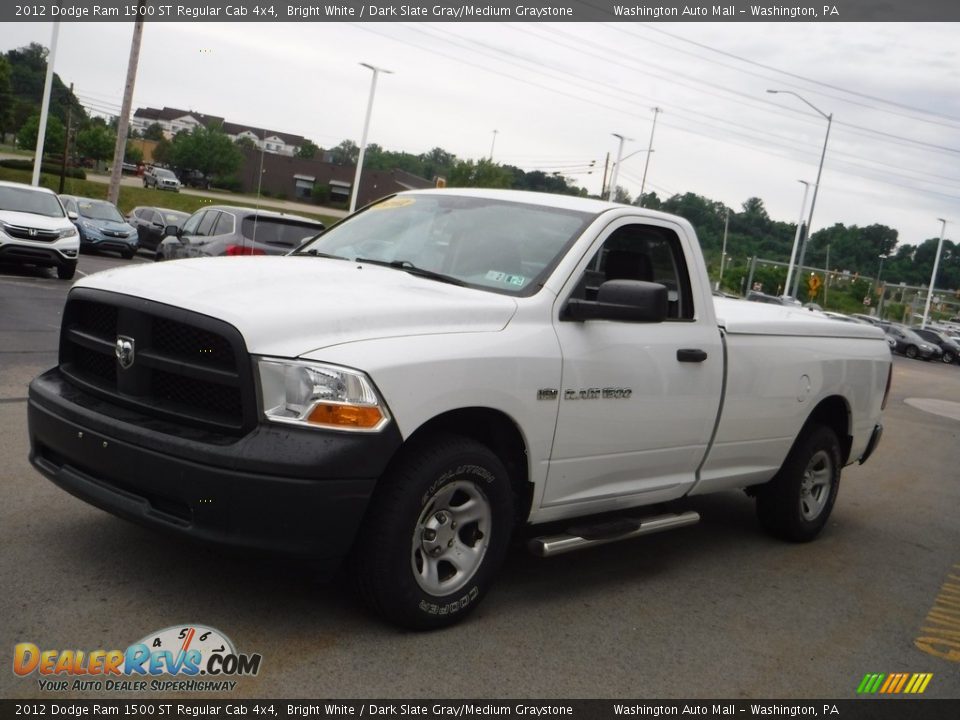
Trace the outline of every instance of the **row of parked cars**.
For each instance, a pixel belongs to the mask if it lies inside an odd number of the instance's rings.
[[[129,260],[140,248],[152,252],[156,260],[223,255],[283,255],[326,228],[321,222],[304,217],[247,207],[208,206],[192,214],[161,207],[135,207],[125,218],[116,206],[104,200],[67,195],[58,195],[47,189],[18,183],[0,182],[0,261],[55,268],[60,279],[71,279],[75,273],[79,252],[83,250],[111,252]]]
[[[943,326],[920,328],[884,321],[873,316],[862,314],[842,315],[827,312],[828,316],[849,321],[869,323],[877,326],[884,330],[892,351],[910,358],[926,360],[939,360],[948,364],[960,364],[960,331]]]

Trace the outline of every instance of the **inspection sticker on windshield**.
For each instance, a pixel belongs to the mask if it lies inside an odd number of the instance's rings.
[[[491,270],[486,273],[485,279],[511,285],[518,287],[522,287],[526,281],[526,277],[519,275],[512,275],[505,273]]]
[[[416,202],[415,198],[409,197],[393,197],[375,205],[370,208],[372,210],[379,210],[390,209],[412,205]]]

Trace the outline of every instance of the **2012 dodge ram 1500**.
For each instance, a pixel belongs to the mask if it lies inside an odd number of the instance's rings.
[[[207,541],[348,561],[364,601],[391,621],[415,628],[443,627],[467,615],[487,591],[517,527],[564,520],[569,528],[529,540],[532,551],[547,555],[696,522],[694,511],[628,518],[622,512],[710,492],[744,487],[755,496],[761,525],[786,540],[809,541],[824,527],[835,501],[843,465],[867,459],[881,435],[880,415],[890,381],[891,358],[881,331],[796,310],[713,298],[693,227],[679,217],[600,201],[508,191],[439,190],[398,194],[351,216],[286,257],[242,257],[189,260],[103,272],[80,280],[70,292],[63,316],[59,364],[30,384],[29,417],[32,462],[45,476],[82,499],[127,519]]]

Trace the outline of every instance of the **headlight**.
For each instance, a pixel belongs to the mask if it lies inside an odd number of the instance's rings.
[[[67,238],[77,236],[77,228],[71,225],[71,227],[62,229],[60,230],[59,235],[60,238]]]
[[[259,357],[257,361],[260,384],[263,415],[270,421],[320,428],[360,431],[378,431],[387,423],[390,417],[386,407],[366,375],[358,371],[317,363]]]

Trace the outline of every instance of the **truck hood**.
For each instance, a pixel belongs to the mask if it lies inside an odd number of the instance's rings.
[[[218,318],[235,326],[242,333],[250,353],[294,357],[334,345],[358,341],[403,336],[471,332],[495,332],[504,328],[516,310],[516,302],[510,297],[413,276],[401,270],[349,261],[304,256],[278,257],[253,256],[192,259],[140,265],[99,272],[78,282],[76,286],[140,297]]]

